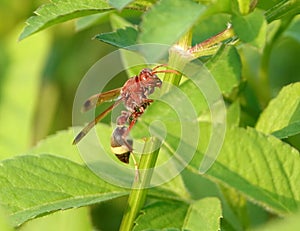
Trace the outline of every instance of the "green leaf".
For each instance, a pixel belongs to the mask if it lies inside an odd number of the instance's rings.
[[[3,231],[13,231],[13,229],[9,224],[8,218],[7,216],[1,208],[0,209],[0,230]]]
[[[133,9],[137,9],[143,11],[145,11],[151,7],[152,5],[156,0],[109,0],[109,3],[120,11],[121,10],[125,7],[127,7],[132,10]]]
[[[275,41],[276,37],[278,37],[278,32],[281,28],[280,29],[281,25],[281,21],[277,20],[279,21],[274,21],[268,24],[267,27],[267,32],[266,30],[267,35],[266,39],[266,43],[273,43],[271,42]]]
[[[87,162],[86,156],[82,153],[79,152],[78,147],[72,145],[72,141],[76,134],[70,127],[70,129],[57,132],[56,134],[49,136],[43,140],[38,143],[37,145],[27,152],[27,154],[34,155],[38,155],[42,153],[46,153],[56,155],[58,155],[73,161],[79,164],[86,164]],[[175,193],[180,196],[187,195],[182,181],[179,175],[178,177],[167,183],[158,188],[153,189],[150,193],[152,195],[158,195],[166,197],[170,196],[175,197]],[[111,157],[114,158],[116,157],[109,151],[110,145],[111,127],[105,124],[101,123],[95,126],[96,131],[99,137],[101,137],[101,141],[105,147],[108,153],[111,153]],[[174,194],[170,193],[172,190]]]
[[[19,228],[18,231],[41,231],[39,230],[48,231],[54,231],[52,230],[61,231],[69,230],[76,231],[93,231],[94,229],[90,216],[90,208],[86,207],[79,208],[66,210],[60,210],[56,212],[51,214],[47,214],[47,216],[39,217],[33,220],[28,221]]]
[[[45,139],[39,142],[37,145],[27,152],[27,154],[34,155],[38,155],[42,153],[46,153],[55,155],[59,155],[71,160],[80,164],[86,164],[89,160],[87,154],[80,149],[76,146],[71,144],[76,134],[73,130],[79,130],[79,128],[74,128],[68,130],[60,131],[54,135],[49,136]],[[174,198],[179,196],[182,197],[186,194],[185,188],[181,179],[179,175],[178,177],[167,183],[158,188],[153,189],[150,193],[152,195],[158,195],[165,198],[170,197]],[[94,127],[97,133],[100,138],[107,153],[111,154],[111,158],[117,161],[117,159],[110,150],[110,137],[113,129],[109,126],[101,123]],[[116,178],[120,176],[116,173],[114,173]],[[132,161],[130,161],[132,166],[133,169]],[[91,155],[95,155],[92,152]],[[114,170],[111,171],[114,172]],[[170,192],[173,191],[173,193]]]
[[[232,126],[228,128],[225,140],[219,137],[218,140],[214,140],[214,145],[223,145],[219,155],[213,165],[206,173],[209,177],[228,186],[232,187],[260,205],[280,215],[294,211],[299,208],[300,198],[300,167],[299,152],[295,149],[273,136],[266,135],[259,132],[252,128],[245,129]],[[132,131],[132,135],[137,134],[141,137],[145,137],[149,131],[156,131],[152,134],[164,137],[163,144],[160,150],[158,164],[164,163],[164,158],[161,163],[159,160],[164,156],[171,157],[178,157],[180,163],[181,158],[185,158],[186,153],[193,151],[193,145],[192,141],[195,137],[199,125],[201,133],[197,145],[197,151],[194,155],[194,160],[192,163],[193,171],[199,174],[203,153],[207,148],[207,144],[210,142],[212,124],[209,116],[206,122],[201,117],[205,111],[205,100],[191,81],[187,81],[179,88],[192,103],[198,117],[199,124],[194,124],[194,129],[189,133],[194,135],[185,137],[182,132],[183,123],[178,118],[178,107],[172,107],[170,111],[163,103],[157,101],[151,105]],[[180,110],[186,106],[182,95],[179,94],[169,101],[181,106]],[[162,121],[157,127],[153,126],[152,121]],[[182,151],[178,149],[179,145],[187,147]],[[187,90],[183,90],[185,85]],[[169,173],[165,170],[164,174]],[[167,136],[163,135],[167,132]]]
[[[260,133],[255,130],[250,128],[246,130],[241,128],[232,127],[228,129],[224,143],[222,139],[218,141],[224,144],[219,155],[212,167],[205,173],[208,177],[218,183],[222,183],[227,186],[232,187],[256,203],[270,211],[281,215],[286,214],[299,209],[300,203],[300,193],[298,189],[300,186],[300,167],[299,152],[288,145],[272,136],[268,136]],[[188,142],[183,139],[171,131],[172,139],[165,139],[164,143],[169,149],[162,147],[159,154],[159,158],[163,156],[177,155],[182,156],[186,154],[176,150],[179,143]],[[192,164],[194,172],[200,174],[199,170],[201,161],[201,150],[206,150],[206,144],[208,141],[204,137],[210,137],[210,129],[204,129],[200,125],[201,134],[198,146],[198,152],[194,155],[195,160]],[[158,164],[162,163],[158,160]]]
[[[160,229],[169,230],[216,230],[220,229],[221,208],[219,200],[215,198],[204,198],[206,199],[199,200],[192,203],[188,204],[181,202],[173,202],[159,201],[152,204],[144,208],[142,215],[138,217],[134,231],[144,230],[149,229],[162,230]]]
[[[285,127],[272,133],[272,135],[273,135],[280,139],[287,138],[291,136],[292,136],[296,135],[300,133],[300,121],[292,123]]]
[[[112,11],[106,11],[106,12],[90,15],[80,18],[77,20],[75,25],[76,31],[80,31],[95,25],[98,24],[102,23],[108,20],[109,16],[111,12]]]
[[[206,63],[206,67],[208,68],[210,72],[217,82],[223,94],[229,95],[235,86],[236,88],[240,82],[241,76],[241,61],[238,52],[234,46],[225,46],[218,51],[216,55],[215,55]]]
[[[37,155],[43,153],[51,154],[55,155],[59,155],[75,162],[79,164],[83,164],[85,163],[79,153],[78,148],[74,145],[72,145],[72,141],[74,138],[76,134],[74,133],[73,129],[69,128],[71,129],[60,131],[53,135],[51,135],[42,140],[35,146],[30,150],[26,152],[26,154],[35,155],[33,154]]]
[[[120,11],[124,8],[130,4],[129,8],[134,6],[146,9],[150,7],[152,7],[151,6],[155,0],[122,0],[108,0],[109,4],[115,8]],[[129,3],[133,3],[131,4]]]
[[[144,58],[141,56],[136,52],[128,50],[124,49],[120,50],[123,66],[126,67],[126,72],[129,78],[133,76],[138,75],[141,70],[141,69],[146,67],[146,65],[142,67],[143,66],[136,66],[136,63],[144,63]],[[134,25],[129,22],[122,17],[116,14],[112,14],[110,18],[111,18],[111,24],[114,31],[124,28],[134,27]],[[137,38],[133,38],[131,39],[136,41]]]
[[[59,212],[36,219],[30,221],[23,225],[20,231],[47,230],[65,230],[66,224],[68,227],[73,226],[72,230],[92,230],[91,223],[90,219],[88,218],[89,208],[81,208],[77,209],[67,210]],[[36,145],[31,150],[27,151],[27,154],[33,154],[38,155],[42,153],[46,153],[63,156],[64,157],[80,164],[85,164],[84,160],[83,160],[78,151],[77,147],[71,144],[75,134],[72,128],[68,130],[60,131],[53,135],[47,137]],[[74,220],[71,224],[68,224],[71,216]]]
[[[96,38],[99,40],[120,48],[125,48],[134,45],[136,45],[137,35],[138,37],[138,31],[132,27],[127,27],[124,29],[118,29],[114,32],[102,33],[96,36],[95,38]]]
[[[41,74],[50,44],[50,37],[46,34],[40,35],[22,42],[20,43],[16,43],[19,30],[15,30],[12,34],[8,36],[8,40],[5,43],[5,49],[3,53],[7,52],[7,60],[6,61],[11,63],[1,70],[5,74],[1,76],[0,99],[0,138],[0,159],[4,159],[11,156],[25,151],[30,147],[32,140],[32,122],[34,119],[34,114],[36,109],[36,105],[38,97]],[[33,66],[33,56],[35,60]]]
[[[287,29],[283,34],[283,36],[290,37],[294,39],[299,43],[300,43],[300,32],[299,34],[300,28],[300,15],[297,15],[292,21],[288,28]]]
[[[27,21],[27,25],[21,34],[19,39],[21,40],[39,31],[49,27],[56,24],[80,17],[94,14],[110,10],[113,8],[104,0],[74,0],[70,1],[70,0],[66,1],[60,0],[53,0],[52,2],[44,5],[39,8],[35,11],[36,16],[30,17]]]
[[[115,8],[119,10],[121,10],[126,6],[134,0],[110,0],[108,1],[110,5],[111,5]]]
[[[181,175],[178,175],[178,176],[163,184],[153,188],[149,189],[148,194],[148,195],[152,196],[156,198],[175,199],[181,199],[188,198],[190,197],[190,193],[187,188],[184,181],[183,180]],[[162,163],[160,159],[160,163],[157,164],[160,164]]]
[[[73,208],[92,204],[122,196],[127,195],[128,191],[125,189],[117,187],[105,182],[98,177],[87,168],[66,159],[44,154],[46,155],[34,156],[26,155],[3,161],[0,166],[0,176],[1,192],[0,190],[1,205],[8,213],[12,222],[15,227],[36,216],[48,213],[56,210],[63,209]]]
[[[290,231],[300,230],[300,225],[299,220],[300,216],[299,212],[295,214],[292,214],[284,218],[276,219],[277,220],[272,219],[269,223],[262,225],[259,227],[254,229],[253,231],[283,231],[281,230]]]
[[[244,16],[238,15],[234,15],[232,18],[233,29],[240,40],[246,43],[249,43],[259,48],[263,48],[265,44],[266,36],[266,32],[267,24],[265,20],[263,12],[257,9],[251,13]]]
[[[238,219],[238,214],[236,214],[236,210],[228,203],[232,202],[226,198],[225,198],[223,189],[225,189],[209,179],[204,175],[195,174],[187,169],[182,172],[185,185],[190,194],[190,198],[194,200],[201,199],[207,197],[217,197],[220,199],[222,206],[222,214],[223,218],[222,220],[231,225],[234,230],[242,230],[242,221]]]
[[[193,28],[193,44],[195,45],[198,43],[202,42],[207,39],[217,34],[221,31],[223,31],[226,27],[226,23],[229,23],[231,20],[231,16],[228,14],[213,14],[208,17],[199,21]],[[210,26],[213,25],[215,26]]]
[[[115,30],[123,28],[124,29],[128,27],[135,27],[133,26],[135,25],[130,22],[126,20],[126,18],[119,15],[115,13],[111,13],[113,14],[110,14],[110,21],[113,31],[117,31]]]
[[[231,127],[227,132],[222,149],[216,161],[206,174],[230,187],[234,188],[246,196],[260,205],[278,214],[285,214],[299,209],[300,203],[300,193],[298,189],[300,188],[300,167],[299,152],[287,144],[275,138],[275,137],[262,134],[251,128],[245,129]],[[193,164],[194,167],[198,165]]]
[[[239,103],[236,100],[235,102],[231,104],[228,108],[227,113],[227,125],[230,126],[234,126],[238,127],[238,126],[240,122],[241,111]]]
[[[209,1],[210,6],[209,13],[207,16],[211,16],[217,13],[226,13],[231,14],[232,12],[232,5],[233,5],[232,1],[228,0],[218,0],[214,1]],[[208,1],[203,1],[203,4],[206,4],[207,2]]]
[[[221,207],[220,201],[216,198],[206,198],[193,203],[189,208],[188,215],[185,220],[184,229],[193,230],[219,230],[220,228],[220,220],[222,216]]]
[[[204,11],[205,7],[190,0],[183,1],[179,0],[162,0],[152,7],[150,11],[144,16],[141,26],[141,33],[139,37],[139,43],[155,43],[172,45],[180,39],[184,34],[188,32],[191,28],[197,21],[200,16]]]
[[[273,133],[278,131],[277,135],[282,138],[293,135],[299,133],[299,126],[297,125],[300,121],[300,83],[295,83],[285,87],[279,92],[278,96],[271,100],[269,104],[266,109],[262,112],[258,121],[256,125],[256,129],[263,132],[268,134]],[[291,126],[296,124],[296,127]]]
[[[279,140],[272,136],[268,136],[258,132],[250,128],[247,130],[233,126],[228,128],[225,140],[221,139],[214,141],[223,144],[220,154],[211,168],[205,173],[208,177],[218,183],[221,182],[225,185],[233,188],[265,208],[281,215],[297,210],[300,202],[300,193],[298,189],[300,186],[300,167],[299,152],[287,144]],[[168,132],[168,136],[164,140],[163,146],[161,147],[157,166],[165,162],[159,160],[164,156],[176,156],[183,157],[188,152],[192,150],[193,146],[188,146],[190,140],[194,136],[188,136],[189,140],[186,139],[178,129],[178,124],[182,125],[180,120],[174,116],[172,110],[169,110],[156,101],[147,111],[143,117],[134,129],[138,129],[143,138],[146,133],[142,126],[142,121],[146,123],[146,127],[150,127],[151,121],[160,120],[164,126],[160,125],[161,128],[165,127]],[[199,126],[201,133],[199,138],[197,151],[194,155],[194,160],[192,163],[192,171],[199,174],[200,164],[203,156],[202,154],[206,149],[211,137],[211,121],[207,120],[205,129],[204,120],[200,120]],[[197,95],[197,89],[187,80],[186,84],[188,91],[186,92],[196,109],[198,115],[203,114],[198,108],[199,104],[197,100],[201,101],[201,95]],[[183,153],[178,150],[178,144],[187,146]],[[194,130],[191,134],[196,135]],[[156,112],[156,118],[153,113]],[[156,134],[162,134],[157,132]]]

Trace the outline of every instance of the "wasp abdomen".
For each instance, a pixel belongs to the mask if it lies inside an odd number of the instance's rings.
[[[129,160],[130,152],[125,152],[127,153],[119,154],[115,154],[119,160],[127,164],[129,163]]]
[[[111,137],[111,149],[113,153],[117,156],[119,160],[125,163],[129,163],[129,158],[130,154],[132,151],[132,147],[133,141],[130,139],[124,137],[124,135],[127,131],[128,128],[125,126],[121,126],[123,127],[116,127]]]

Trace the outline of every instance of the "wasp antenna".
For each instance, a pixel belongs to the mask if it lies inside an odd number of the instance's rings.
[[[135,182],[139,182],[140,180],[140,176],[139,172],[138,165],[137,161],[133,153],[131,153],[131,156],[133,160],[135,169],[135,176],[134,180]]]
[[[162,70],[158,71],[153,71],[152,74],[161,73],[171,73],[178,74],[179,76],[180,73],[178,71],[174,70]]]
[[[81,131],[74,139],[72,144],[75,145],[87,134],[83,131]]]
[[[161,64],[157,66],[152,69],[153,70],[155,70],[161,67],[166,66],[168,65],[166,64]]]

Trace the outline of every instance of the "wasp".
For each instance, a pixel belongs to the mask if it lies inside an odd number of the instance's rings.
[[[130,131],[140,116],[144,113],[146,109],[154,100],[147,98],[153,93],[156,88],[161,88],[162,83],[161,79],[157,75],[157,73],[172,73],[179,74],[177,71],[169,69],[163,70],[157,70],[160,68],[167,65],[163,64],[155,67],[153,69],[147,68],[142,69],[139,74],[128,79],[123,86],[103,93],[96,94],[87,99],[83,106],[83,111],[87,111],[105,102],[115,100],[114,104],[109,107],[97,116],[80,131],[73,141],[73,144],[77,144],[95,125],[117,106],[121,103],[123,103],[126,110],[122,111],[120,116],[117,117],[116,122],[116,127],[113,132],[111,138],[111,150],[117,157],[121,161],[127,164],[129,163],[129,158],[133,150],[133,140],[129,138]],[[133,154],[132,156],[136,170],[137,172],[138,166]]]

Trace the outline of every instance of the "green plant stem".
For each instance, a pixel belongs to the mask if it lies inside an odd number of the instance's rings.
[[[153,149],[159,145],[160,145],[160,141],[154,137],[147,142],[145,144],[143,152],[144,153],[141,157],[139,167],[140,173],[138,181],[134,182],[133,187],[129,196],[128,200],[128,204],[124,214],[122,222],[120,228],[121,231],[128,231],[132,230],[135,220],[137,216],[145,202],[147,194],[147,188],[149,187],[154,167],[159,153],[159,149]],[[152,152],[151,150],[156,150]]]
[[[300,7],[300,2],[295,0],[284,0],[286,1],[281,1],[273,7],[266,11],[265,15],[268,22],[274,21],[274,20],[282,18],[288,15],[289,17],[293,17],[294,15],[298,14]]]
[[[178,70],[183,70],[183,69],[186,64],[186,63],[190,61],[189,57],[186,57],[184,53],[180,51],[187,52],[190,46],[192,39],[192,33],[190,30],[176,45],[182,49],[183,50],[179,50],[171,48],[169,52],[169,66]],[[176,86],[180,86],[179,85],[181,79],[181,76],[177,75],[175,75],[172,73],[166,73],[164,77],[164,81]],[[168,92],[170,87],[166,86],[165,86],[163,90],[162,94]]]
[[[160,147],[161,141],[155,137],[153,137],[148,141],[146,142],[144,147],[143,154],[141,157],[139,165],[140,175],[138,181],[134,182],[133,187],[129,196],[127,204],[121,224],[120,231],[131,231],[134,225],[134,222],[145,202],[147,195],[147,188],[149,188],[154,168],[158,157],[159,151],[156,147]],[[169,64],[170,67],[175,67],[184,66],[188,60],[186,60],[178,53],[171,53],[170,51]],[[168,82],[174,85],[178,86],[180,81],[180,77],[174,73],[166,73],[164,77],[164,82]],[[179,41],[179,45],[186,48],[190,46],[191,40],[191,32],[189,32]],[[170,89],[166,88],[162,88],[162,94],[166,93]]]

